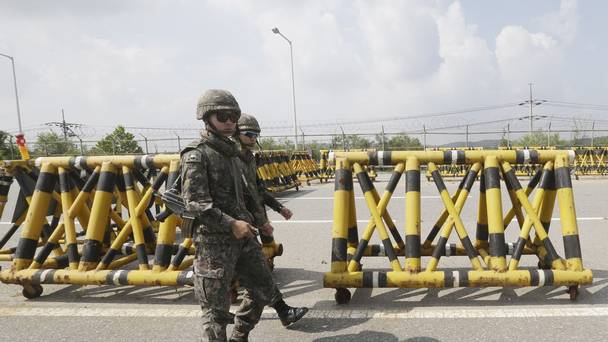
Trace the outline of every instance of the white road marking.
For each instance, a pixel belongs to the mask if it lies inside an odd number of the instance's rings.
[[[278,220],[272,222],[272,224],[305,224],[326,223],[333,223],[332,219],[308,220],[288,220],[290,221],[276,219]],[[608,220],[608,217],[584,217],[576,219],[579,221],[601,221]],[[369,219],[365,220],[360,219],[356,221],[359,223],[368,223]],[[561,218],[552,218],[552,221],[559,221]],[[396,224],[399,220],[393,219]]]
[[[276,199],[285,201],[298,200],[333,200],[334,198],[330,196],[326,197],[311,197],[307,196],[308,197],[279,197]],[[422,199],[437,199],[442,198],[439,196],[421,196]],[[405,199],[405,196],[391,196],[391,199]],[[360,196],[355,196],[355,199],[364,200],[365,198],[366,197]],[[471,195],[468,196],[471,197]]]
[[[407,319],[445,319],[466,318],[471,319],[492,318],[583,317],[608,317],[608,306],[578,307],[560,305],[553,307],[514,307],[510,308],[498,307],[470,308],[408,308],[408,311],[396,310],[385,311],[377,310],[346,309],[342,310],[322,310],[312,309],[305,317],[309,319]],[[68,308],[46,307],[0,307],[0,316],[9,317],[29,316],[44,317],[126,317],[136,318],[157,317],[200,317],[201,313],[199,307],[185,308],[167,308],[163,309],[143,308]],[[276,318],[276,312],[272,309],[264,309],[263,318]]]

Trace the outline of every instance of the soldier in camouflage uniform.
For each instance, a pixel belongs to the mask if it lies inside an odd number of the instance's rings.
[[[261,130],[257,121],[253,116],[242,113],[237,125],[238,140],[241,146],[241,150],[239,155],[244,181],[249,198],[248,202],[248,208],[254,218],[254,225],[260,228],[260,236],[263,243],[265,244],[274,242],[273,231],[274,230],[266,214],[265,205],[269,206],[281,214],[288,220],[292,215],[291,211],[280,204],[273,196],[269,194],[261,181],[257,176],[257,168],[254,155],[252,151],[257,141],[257,136],[260,134]],[[279,290],[275,285],[275,291],[274,300],[270,305],[275,308],[283,325],[287,326],[295,322],[304,316],[308,312],[308,308],[303,307],[287,309],[287,306],[283,300]],[[249,292],[245,292],[246,299]]]
[[[229,92],[222,90],[209,90],[202,95],[198,102],[197,117],[205,122],[206,128],[201,135],[201,139],[192,143],[181,152],[181,165],[182,193],[188,211],[196,216],[195,227],[196,261],[194,265],[195,275],[195,291],[202,307],[202,341],[227,341],[226,326],[234,322],[232,341],[246,341],[249,332],[259,320],[264,306],[273,301],[276,294],[274,281],[255,236],[257,230],[252,226],[253,218],[247,207],[244,187],[238,162],[238,146],[228,138],[234,134],[236,123],[240,115],[240,109],[236,100]],[[228,293],[231,281],[236,274],[239,278],[242,286],[249,291],[250,297],[243,301],[235,315],[229,313],[230,305]]]

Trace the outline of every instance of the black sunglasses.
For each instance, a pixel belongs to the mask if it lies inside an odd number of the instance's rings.
[[[235,123],[237,122],[239,117],[236,113],[232,112],[217,112],[216,115],[217,120],[222,123],[224,123],[228,120],[230,119],[231,122]]]
[[[242,131],[244,132],[240,132],[240,134],[244,135],[251,139],[256,138],[259,136],[259,133],[250,131]]]

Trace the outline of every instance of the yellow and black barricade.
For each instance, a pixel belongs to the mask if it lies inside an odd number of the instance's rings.
[[[336,164],[332,237],[331,268],[324,276],[324,286],[336,289],[335,299],[339,304],[347,303],[351,296],[349,288],[377,288],[390,287],[413,288],[539,286],[565,285],[572,300],[578,295],[578,286],[592,283],[592,271],[583,267],[569,166],[574,156],[572,151],[555,150],[451,150],[447,151],[408,151],[344,152],[336,153]],[[436,186],[444,208],[425,240],[421,241],[421,218],[420,170],[423,165],[427,167]],[[404,240],[386,209],[403,173],[406,175]],[[476,230],[473,240],[462,219],[461,212],[478,177],[480,185]],[[357,177],[371,217],[358,243],[354,197],[353,171]],[[379,197],[363,165],[393,165],[394,170],[383,195]],[[438,166],[447,164],[467,165],[467,170],[457,190],[450,196]],[[564,258],[560,255],[547,235],[556,200],[559,207],[561,228],[564,245]],[[533,176],[526,187],[522,186],[515,173],[514,167],[527,162],[543,165]],[[470,269],[443,270],[438,267],[442,256],[467,256]],[[362,257],[387,256],[390,271],[367,271],[362,268]],[[519,236],[515,242],[507,243],[504,232],[515,217],[520,228]],[[519,261],[524,254],[538,257],[538,268],[520,268]],[[501,186],[504,181],[512,206],[503,217]],[[369,242],[376,231],[381,244],[372,246]],[[447,243],[454,229],[459,243]],[[528,198],[538,185],[533,200]],[[422,257],[428,257],[426,265],[422,265]]]

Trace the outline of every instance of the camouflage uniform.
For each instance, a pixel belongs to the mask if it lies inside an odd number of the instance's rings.
[[[195,226],[196,261],[194,265],[195,275],[195,291],[202,308],[203,341],[226,341],[226,325],[234,322],[237,330],[247,334],[259,320],[264,306],[271,302],[276,287],[259,245],[255,239],[235,239],[231,226],[236,219],[252,223],[253,218],[246,208],[246,202],[238,161],[238,150],[235,143],[227,138],[212,132],[204,132],[200,140],[194,142],[181,152],[181,165],[182,193],[188,211],[196,215]],[[228,294],[231,282],[236,273],[244,286],[252,295],[243,302],[234,316],[229,312],[230,304]]]

